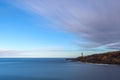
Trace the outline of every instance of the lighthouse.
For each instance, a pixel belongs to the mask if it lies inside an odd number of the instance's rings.
[[[81,57],[83,57],[83,53],[81,53]]]

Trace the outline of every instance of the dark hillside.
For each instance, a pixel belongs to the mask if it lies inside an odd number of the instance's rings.
[[[94,63],[107,64],[120,64],[120,51],[116,51],[114,52],[110,52],[99,54],[95,54],[87,56],[75,58],[74,59],[70,59],[70,60],[75,61],[77,61],[89,63]]]

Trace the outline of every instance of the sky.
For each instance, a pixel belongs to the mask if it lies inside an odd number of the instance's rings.
[[[120,36],[119,38],[120,30],[120,1],[118,0],[0,0],[0,57],[30,57],[34,58],[35,57],[75,57],[80,56],[82,51],[85,55],[89,55],[95,53],[118,50],[120,49]]]

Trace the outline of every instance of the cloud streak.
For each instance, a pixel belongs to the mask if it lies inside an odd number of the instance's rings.
[[[15,0],[9,2],[20,8],[25,10],[36,14],[40,16],[43,16],[58,26],[64,30],[68,31],[72,33],[77,36],[82,37],[91,42],[91,45],[88,46],[94,47],[97,47],[107,45],[106,47],[112,49],[113,49],[113,46],[117,49],[118,48],[120,47],[120,44],[115,44],[113,43],[119,43],[120,37],[119,38],[120,32],[120,0]],[[115,45],[112,45],[110,44],[114,44]]]

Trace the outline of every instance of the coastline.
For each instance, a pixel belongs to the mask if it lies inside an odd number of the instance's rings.
[[[70,62],[74,62],[78,63],[85,64],[98,65],[105,65],[108,66],[106,65],[111,66],[120,66],[119,64],[109,64],[99,63],[95,63],[85,62],[77,61],[67,60]]]
[[[115,52],[110,52],[98,54],[95,54],[87,56],[83,56],[75,58],[68,58],[67,60],[74,62],[81,62],[86,63],[99,64],[105,64],[116,65],[120,65],[120,51],[113,51]]]

